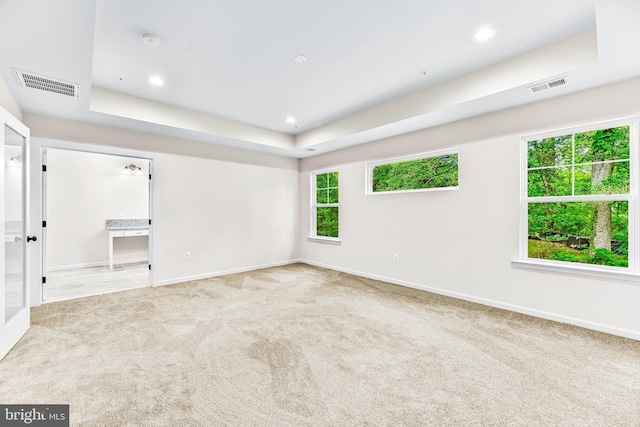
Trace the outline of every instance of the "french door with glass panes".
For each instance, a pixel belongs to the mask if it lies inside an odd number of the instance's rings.
[[[3,166],[3,171],[0,175],[0,234],[4,234],[4,244],[0,250],[0,360],[7,354],[26,332],[30,326],[29,297],[27,275],[27,255],[28,243],[37,237],[27,235],[27,223],[29,216],[28,199],[29,129],[4,109],[0,108],[0,139],[3,149],[0,154],[0,160]]]

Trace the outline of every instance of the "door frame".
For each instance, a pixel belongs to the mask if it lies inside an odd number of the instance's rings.
[[[44,235],[42,224],[46,217],[43,211],[45,195],[43,185],[43,164],[46,164],[43,154],[44,149],[57,149],[136,158],[150,161],[150,173],[152,177],[149,182],[149,218],[151,222],[149,229],[149,250],[150,280],[151,286],[159,286],[158,264],[157,263],[160,245],[159,206],[160,199],[159,195],[158,174],[160,163],[159,154],[155,153],[114,147],[42,138],[31,137],[31,215],[30,224],[32,232],[38,230],[39,237]],[[46,266],[44,262],[45,247],[43,238],[39,238],[31,248],[30,259],[30,274],[32,278],[30,293],[31,307],[37,307],[43,303],[43,288],[42,277],[46,277]]]

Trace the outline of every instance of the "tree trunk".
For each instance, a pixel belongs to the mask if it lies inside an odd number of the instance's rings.
[[[611,222],[612,218],[611,209],[611,204],[608,202],[597,202],[595,205],[595,215],[594,236],[592,240],[592,249],[606,249],[611,251],[611,239],[612,229]]]
[[[596,202],[594,209],[594,219],[593,236],[591,240],[591,250],[604,249],[611,250],[612,219],[611,206],[611,202]],[[600,184],[608,176],[613,172],[614,163],[606,163],[604,164],[592,164],[592,177],[591,182],[593,186]]]

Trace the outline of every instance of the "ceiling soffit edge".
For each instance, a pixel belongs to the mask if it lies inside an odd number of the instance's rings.
[[[372,129],[382,130],[391,126],[398,130],[395,134],[402,133],[401,128],[394,124],[447,109],[511,89],[549,79],[598,62],[598,54],[596,28],[586,31],[518,56],[464,75],[454,79],[387,102],[298,135],[292,135],[232,120],[137,97],[95,86],[91,88],[89,107],[91,111],[184,130],[227,139],[247,142],[261,146],[294,151],[303,151],[312,147],[317,148],[325,144],[354,137],[360,134],[367,135],[361,143],[377,139]]]
[[[526,86],[558,76],[564,75],[569,72],[598,63],[597,30],[593,28],[562,40],[445,82],[387,102],[320,127],[297,135],[295,148],[299,150],[336,140],[350,137],[377,128],[379,129],[402,121],[440,111],[511,89]]]
[[[248,142],[260,145],[281,149],[294,150],[294,136],[248,124],[228,119],[194,111],[98,87],[92,86],[91,90],[89,110],[95,112],[107,114],[174,128],[222,137],[222,138]]]

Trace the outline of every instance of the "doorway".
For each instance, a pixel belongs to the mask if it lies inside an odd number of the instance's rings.
[[[150,173],[152,161],[144,158],[55,148],[42,148],[42,201],[43,223],[42,261],[44,277],[42,287],[42,302],[51,302],[149,286],[150,282],[149,256],[150,252]]]

